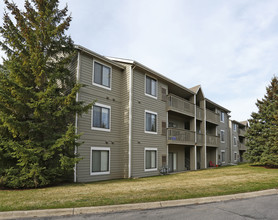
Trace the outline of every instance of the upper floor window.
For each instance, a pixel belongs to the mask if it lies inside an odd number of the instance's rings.
[[[233,140],[233,144],[236,145],[237,145],[237,139],[234,135]]]
[[[110,113],[111,107],[109,106],[104,105],[97,103],[94,104],[92,111],[92,129],[97,130],[111,131],[110,130]]]
[[[148,133],[155,133],[156,135],[157,131],[157,113],[148,111],[145,111],[145,132]]]
[[[224,130],[220,130],[220,140],[223,144],[225,141],[224,134]]]
[[[93,84],[107,89],[111,89],[111,67],[109,67],[98,62],[94,61],[93,72]]]
[[[225,113],[221,111],[220,114],[220,120],[221,122],[225,122]]]
[[[233,130],[236,131],[237,131],[237,124],[233,123]]]
[[[145,90],[145,94],[152,97],[157,98],[157,80],[150,77],[146,75],[145,86],[146,87]]]

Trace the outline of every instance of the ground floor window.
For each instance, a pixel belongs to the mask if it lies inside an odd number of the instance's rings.
[[[221,151],[221,161],[222,163],[225,162],[225,151]]]
[[[145,171],[153,171],[157,170],[157,148],[145,148]]]
[[[92,147],[91,150],[91,175],[95,175],[108,174],[110,173],[110,148],[104,147]]]
[[[236,162],[237,158],[237,154],[238,153],[234,152],[234,159]]]

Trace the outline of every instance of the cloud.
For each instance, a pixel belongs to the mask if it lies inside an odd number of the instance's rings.
[[[216,0],[212,1],[206,0],[197,0],[193,1],[185,0],[120,0],[116,1],[110,0],[84,0],[80,1],[72,0],[61,0],[61,7],[67,3],[73,18],[69,32],[76,43],[84,46],[103,55],[134,59],[189,88],[201,83],[204,92],[208,98],[221,104],[232,111],[232,117],[247,117],[254,108],[256,99],[264,95],[266,86],[274,74],[278,72],[278,13],[278,0],[236,0],[230,1]]]

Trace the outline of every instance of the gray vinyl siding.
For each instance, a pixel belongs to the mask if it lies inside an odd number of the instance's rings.
[[[93,130],[91,128],[92,112],[91,110],[87,113],[78,118],[78,133],[82,133],[80,141],[84,142],[78,149],[78,153],[82,159],[77,165],[77,182],[86,182],[103,180],[120,178],[124,178],[124,159],[123,161],[124,147],[122,141],[122,129],[123,125],[122,121],[123,117],[122,110],[122,89],[121,84],[124,74],[120,68],[112,66],[110,63],[106,63],[102,59],[100,62],[109,66],[112,67],[112,71],[111,90],[101,88],[92,84],[93,64],[94,57],[81,53],[80,62],[80,83],[86,86],[80,89],[79,96],[79,100],[83,101],[87,104],[95,101],[101,104],[111,106],[111,123],[110,132]],[[90,164],[91,147],[110,147],[110,174],[104,175],[91,175],[90,172],[91,162]]]
[[[219,124],[219,126],[217,128],[217,133],[219,136],[220,138],[220,131],[223,130],[224,130],[224,138],[225,142],[223,143],[221,142],[221,138],[220,140],[220,144],[218,150],[218,161],[221,162],[221,150],[225,150],[225,163],[221,164],[224,165],[228,165],[226,164],[230,163],[230,153],[231,155],[230,148],[230,138],[229,121],[228,113],[224,112],[224,123],[220,121]],[[219,110],[218,109],[219,114],[222,111],[223,113],[223,110]]]
[[[158,85],[157,90],[158,97],[155,99],[151,97],[145,95],[145,72],[138,70],[136,67],[133,72],[133,103],[132,140],[132,177],[140,177],[151,176],[159,174],[159,169],[162,165],[162,155],[166,155],[167,149],[166,140],[166,136],[162,136],[162,128],[161,123],[167,120],[166,106],[166,102],[162,101],[162,97],[161,90],[162,86],[167,89],[167,85],[163,84],[161,81],[157,80]],[[158,167],[157,171],[144,171],[144,163],[145,159],[144,156],[144,152],[145,148],[157,148],[157,155]],[[145,133],[145,109],[157,113],[157,134],[151,134]],[[148,76],[152,76],[151,74]]]
[[[231,159],[231,163],[238,163],[239,161],[239,150],[238,146],[239,140],[238,128],[238,124],[232,121],[231,122],[231,128],[230,126],[231,134],[231,153],[232,151]],[[233,126],[233,124],[237,124],[237,129],[238,130],[234,131]],[[234,160],[234,152],[238,153],[237,154],[237,160]],[[234,145],[234,137],[236,137],[237,143],[238,144]]]

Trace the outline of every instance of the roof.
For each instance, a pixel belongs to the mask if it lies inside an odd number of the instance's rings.
[[[106,57],[92,51],[84,47],[79,45],[75,45],[75,48],[78,50],[80,50],[90,55],[94,56],[103,61],[108,62],[108,63],[118,67],[123,70],[126,68],[122,65],[118,63],[113,61],[110,59],[106,58]]]
[[[201,85],[198,85],[189,89],[195,93],[197,93],[201,87]]]
[[[213,105],[214,105],[223,110],[227,112],[228,113],[232,112],[231,111],[218,104],[214,102],[209,99],[205,98],[205,100]]]
[[[124,63],[137,66],[149,72],[150,72],[156,76],[168,82],[169,82],[182,89],[185,90],[193,95],[196,94],[195,92],[174,81],[157,72],[142,64],[134,60],[119,58],[111,57],[107,56],[106,58],[111,59],[111,60]]]

